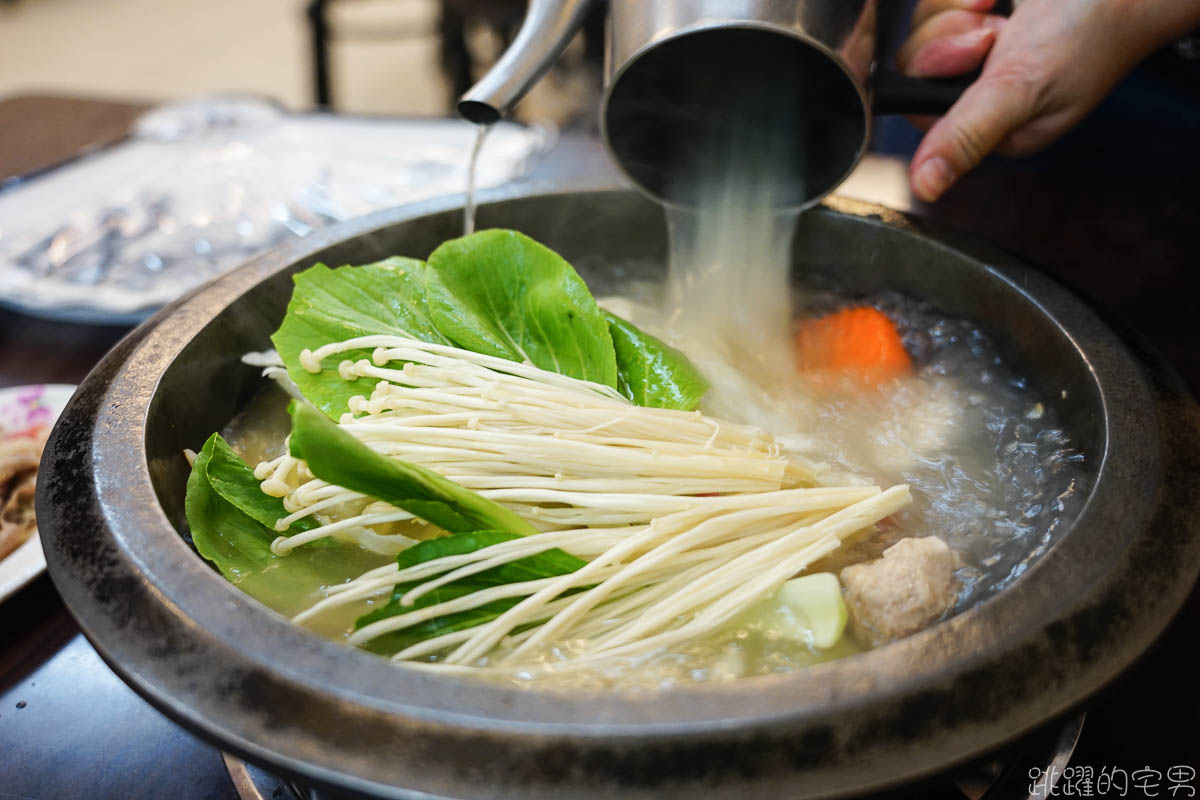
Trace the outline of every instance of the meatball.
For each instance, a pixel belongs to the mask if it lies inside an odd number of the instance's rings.
[[[959,586],[954,574],[960,563],[957,555],[939,537],[904,538],[885,550],[881,559],[844,568],[840,575],[855,632],[862,642],[878,645],[909,635],[926,627],[954,605]]]

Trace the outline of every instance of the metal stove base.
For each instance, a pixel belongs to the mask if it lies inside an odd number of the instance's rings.
[[[1058,778],[1069,764],[1082,732],[1086,714],[1081,714],[1062,725],[1051,725],[1032,734],[995,756],[970,763],[930,782],[923,782],[919,788],[895,790],[881,796],[893,800],[1038,800],[1052,795]],[[224,762],[236,790],[242,800],[340,800],[341,796],[282,778],[227,753],[223,753]],[[1049,776],[1049,782],[1036,783],[1031,776]]]

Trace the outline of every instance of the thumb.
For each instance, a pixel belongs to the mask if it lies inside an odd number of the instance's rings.
[[[1036,106],[1036,93],[1027,81],[1014,77],[990,76],[986,74],[971,85],[945,115],[928,131],[914,155],[910,169],[910,184],[915,195],[922,201],[931,202],[937,199],[960,177],[975,166],[1014,131],[1032,119]]]

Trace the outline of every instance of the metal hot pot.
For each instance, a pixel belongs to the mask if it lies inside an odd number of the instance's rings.
[[[453,198],[364,218],[270,253],[173,304],[116,346],[81,386],[50,439],[39,480],[38,516],[51,577],[91,641],[118,674],[166,715],[230,752],[316,786],[385,797],[514,798],[707,796],[713,798],[829,796],[876,789],[920,777],[1000,745],[1079,704],[1125,668],[1151,644],[1183,602],[1200,568],[1200,425],[1195,404],[1156,360],[1126,343],[1079,301],[1023,263],[990,247],[928,229],[922,223],[878,207],[835,199],[801,217],[794,273],[819,275],[853,293],[887,287],[927,299],[946,313],[974,319],[1049,401],[1086,456],[1092,486],[1085,507],[1055,545],[1008,589],[977,607],[912,637],[854,657],[772,677],[644,691],[579,692],[535,691],[407,668],[309,634],[228,584],[189,548],[183,506],[187,465],[180,453],[226,423],[263,383],[256,370],[239,363],[241,352],[262,348],[284,313],[293,273],[314,263],[364,263],[395,253],[422,256],[461,229],[461,212]],[[650,272],[666,262],[665,226],[660,209],[633,191],[609,189],[529,194],[527,189],[493,196],[480,209],[481,225],[518,228],[558,249],[593,283],[611,282],[617,270]]]

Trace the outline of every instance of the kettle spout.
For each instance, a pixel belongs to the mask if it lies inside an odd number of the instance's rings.
[[[518,33],[510,46],[490,71],[461,98],[458,104],[459,114],[474,123],[489,125],[503,117],[550,68],[581,26],[593,0],[529,0],[526,16]]]

